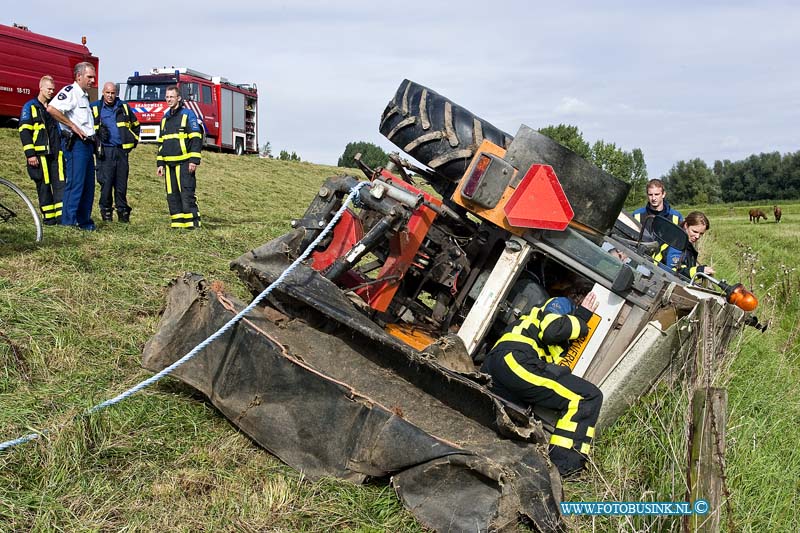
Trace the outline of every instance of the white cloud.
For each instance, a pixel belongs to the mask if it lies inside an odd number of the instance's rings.
[[[577,98],[571,97],[563,97],[555,109],[556,113],[567,115],[580,115],[590,113],[592,110],[591,106],[585,102]]]

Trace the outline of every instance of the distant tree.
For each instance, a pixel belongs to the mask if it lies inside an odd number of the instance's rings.
[[[294,161],[301,161],[301,158],[293,151],[289,157],[289,160]]]
[[[556,141],[560,144],[570,149],[585,159],[591,160],[591,150],[589,144],[585,141],[581,132],[576,126],[564,124],[560,124],[557,126],[547,126],[539,130],[540,133]]]
[[[361,153],[361,161],[371,168],[381,167],[387,164],[388,157],[384,150],[372,143],[362,141],[360,142],[351,142],[347,144],[341,157],[338,159],[337,166],[342,167],[355,167],[354,157],[357,153]]]
[[[283,161],[290,160],[290,156],[289,152],[285,150],[281,150],[278,157],[279,160],[285,160]]]
[[[644,185],[647,181],[648,175],[643,153],[638,147],[630,152],[626,152],[614,144],[599,140],[590,146],[576,126],[562,124],[557,126],[549,126],[539,129],[540,133],[556,141],[615,177],[631,185],[627,204],[640,203],[644,201]]]
[[[721,201],[721,193],[719,179],[703,160],[697,158],[690,161],[678,161],[663,178],[668,185],[669,199],[674,203],[683,203],[698,204],[717,203]]]
[[[645,204],[646,195],[645,186],[648,180],[648,173],[642,150],[638,148],[634,148],[631,153],[632,158],[631,189],[628,200],[632,203],[637,204]]]

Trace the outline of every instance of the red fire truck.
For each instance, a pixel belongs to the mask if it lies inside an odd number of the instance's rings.
[[[57,91],[74,81],[73,68],[77,63],[88,61],[98,68],[99,61],[97,57],[93,56],[85,45],[86,37],[82,38],[81,45],[35,33],[22,26],[15,24],[12,26],[0,25],[0,122],[18,118],[24,103],[38,95],[40,78],[47,73],[53,77]],[[93,87],[90,91],[90,99],[97,99],[97,89]]]
[[[171,85],[178,85],[184,104],[194,111],[204,126],[204,146],[241,154],[258,152],[257,124],[257,112],[258,94],[255,84],[234,84],[221,77],[208,75],[189,68],[164,67],[152,69],[148,74],[140,75],[138,71],[128,78],[125,93],[125,98],[138,117],[141,127],[140,141],[145,142],[155,142],[160,135],[160,121],[168,107],[165,100],[165,89]]]

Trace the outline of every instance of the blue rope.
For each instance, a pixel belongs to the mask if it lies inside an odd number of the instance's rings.
[[[318,236],[294,262],[271,284],[267,287],[246,307],[213,334],[198,345],[188,353],[161,371],[124,392],[87,410],[85,415],[92,414],[120,402],[161,379],[194,357],[206,347],[230,329],[261,302],[274,288],[278,286],[290,275],[293,270],[309,256],[314,249],[327,235],[341,217],[351,201],[356,198],[361,188],[370,183],[365,181],[359,183],[351,189],[350,193],[329,223]],[[28,434],[13,440],[0,443],[0,451],[34,440],[48,433],[46,431]]]

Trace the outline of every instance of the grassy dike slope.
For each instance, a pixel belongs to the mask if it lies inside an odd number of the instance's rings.
[[[195,232],[171,232],[162,181],[154,175],[155,147],[143,145],[132,154],[129,200],[133,208],[130,225],[100,223],[99,232],[85,233],[67,228],[45,228],[45,242],[38,247],[0,246],[0,441],[38,429],[53,428],[49,437],[0,454],[0,531],[421,531],[384,482],[360,488],[334,479],[310,483],[243,436],[193,390],[170,378],[91,418],[72,417],[150,376],[139,365],[142,346],[155,330],[168,281],[188,269],[222,281],[236,296],[249,296],[227,266],[232,258],[288,230],[288,220],[301,214],[323,180],[339,170],[318,165],[207,153],[198,172],[198,195],[204,228]],[[709,208],[713,227],[703,250],[726,279],[752,280],[762,301],[759,318],[772,320],[771,329],[763,336],[750,328],[734,347],[739,354],[731,363],[728,438],[728,481],[732,495],[732,520],[738,531],[800,531],[794,509],[800,508],[800,457],[793,433],[800,415],[797,362],[798,306],[796,273],[782,270],[799,252],[800,205],[784,205],[784,223],[748,225],[745,206]],[[683,499],[682,395],[662,387],[597,440],[596,468],[579,483],[566,484],[567,500],[669,501]],[[569,519],[570,528],[579,531],[679,530],[677,518],[591,520],[585,517]],[[14,180],[34,196],[15,130],[0,129],[0,176]]]

